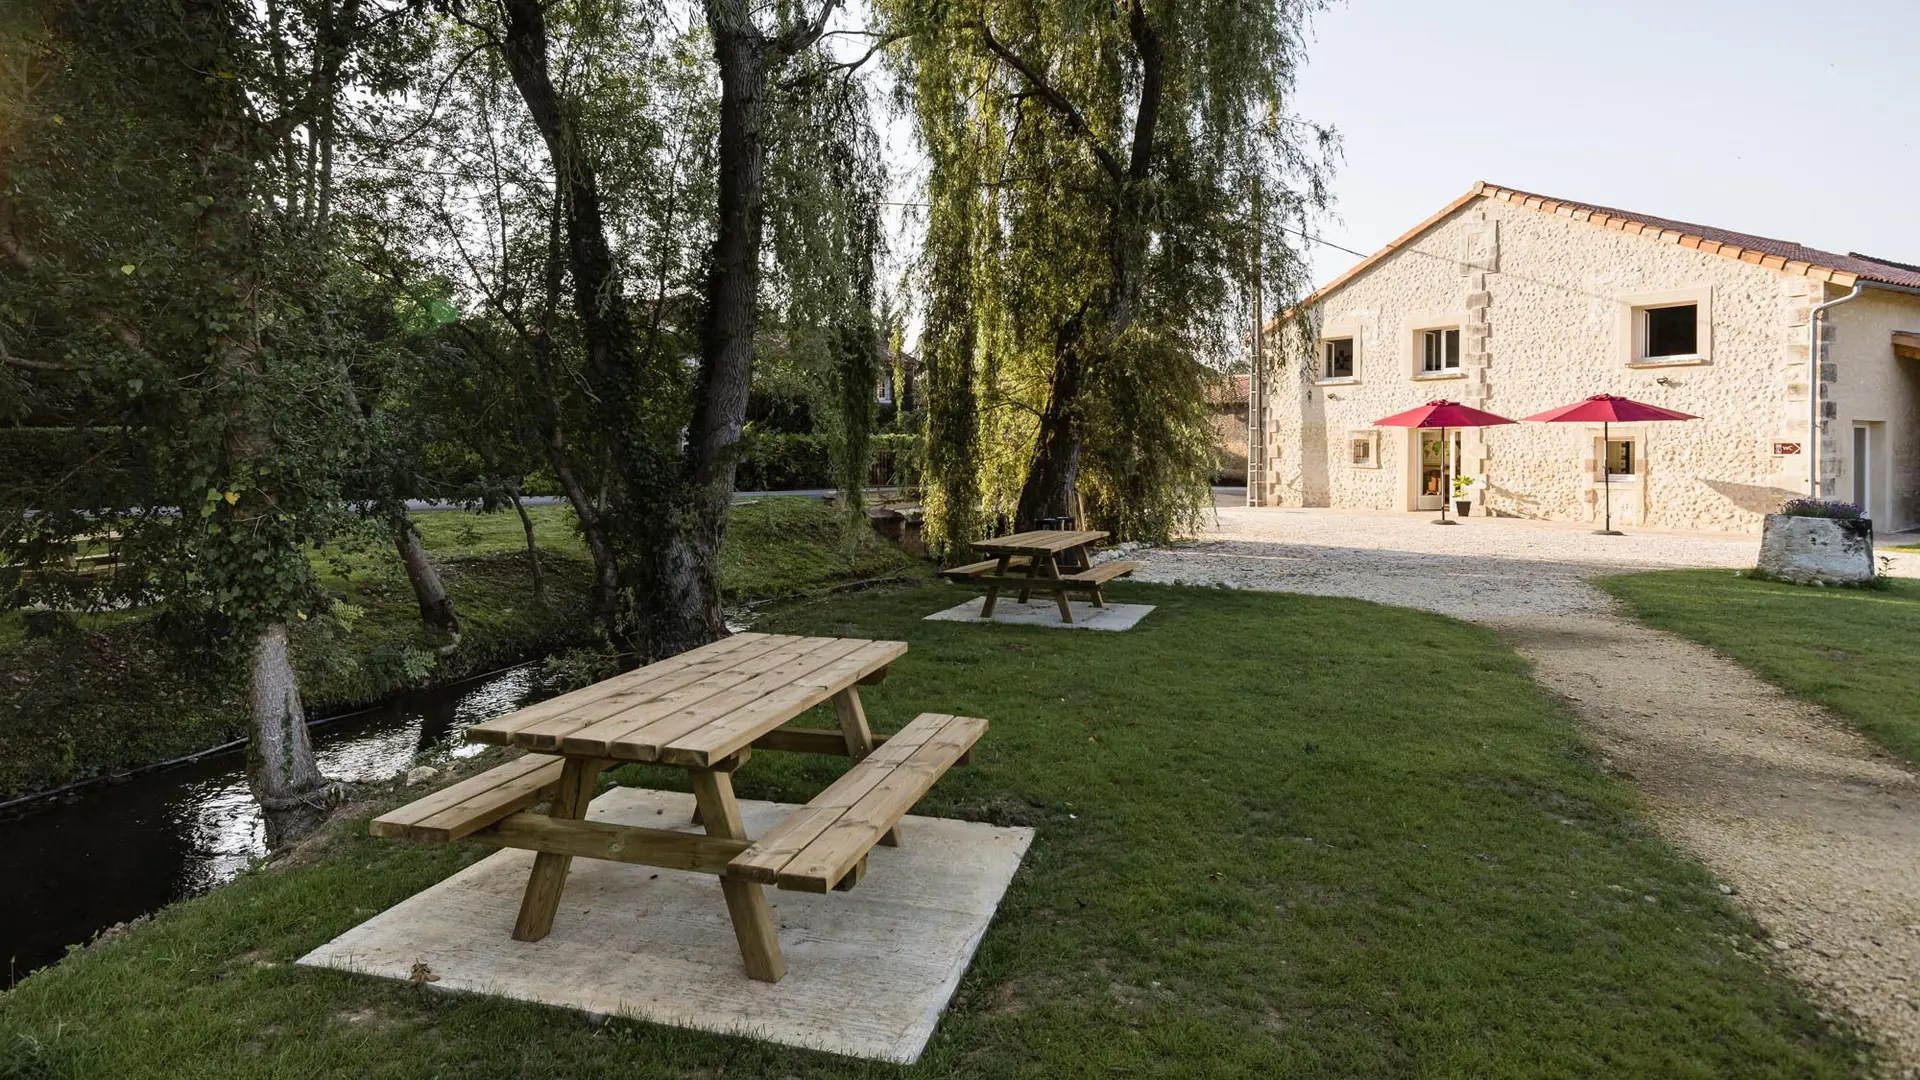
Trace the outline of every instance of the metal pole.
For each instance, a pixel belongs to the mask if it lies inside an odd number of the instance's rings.
[[[1264,327],[1262,262],[1264,243],[1264,228],[1261,199],[1261,187],[1256,179],[1253,195],[1255,230],[1253,266],[1253,335],[1249,381],[1246,506],[1257,506],[1255,489],[1256,475],[1265,483],[1266,450],[1264,442],[1264,419],[1260,399],[1264,353]],[[1257,475],[1255,463],[1256,448],[1261,458]]]
[[[1442,501],[1440,517],[1433,523],[1451,525],[1456,523],[1447,517],[1448,504],[1450,497],[1452,461],[1452,447],[1447,428],[1443,426],[1441,430],[1441,439],[1443,463],[1442,468],[1442,481],[1440,495]]]
[[[1603,420],[1603,440],[1602,444],[1603,482],[1604,527],[1596,532],[1600,535],[1624,535],[1611,529],[1610,512],[1611,475],[1610,468],[1610,425],[1608,421]]]

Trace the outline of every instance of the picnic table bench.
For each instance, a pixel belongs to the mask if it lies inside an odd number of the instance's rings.
[[[786,969],[763,886],[820,893],[850,889],[862,879],[873,846],[899,843],[899,821],[950,766],[966,762],[987,721],[928,712],[891,736],[872,734],[856,686],[883,679],[888,665],[908,649],[905,642],[743,633],[468,728],[469,739],[522,748],[531,753],[375,818],[372,835],[445,843],[462,839],[537,852],[512,935],[516,940],[540,941],[552,928],[572,858],[585,857],[717,875],[749,977],[777,983]],[[745,830],[730,776],[756,749],[848,756],[853,768],[756,841]],[[584,820],[600,771],[627,762],[657,762],[687,770],[704,834]],[[782,726],[827,699],[834,703],[840,731]],[[527,809],[546,800],[545,814]]]
[[[975,549],[995,557],[942,571],[948,579],[986,585],[987,591],[980,616],[991,619],[1002,587],[1019,587],[1019,602],[1026,603],[1035,589],[1053,593],[1064,623],[1073,623],[1069,592],[1086,592],[1095,607],[1105,607],[1101,587],[1111,580],[1130,575],[1142,565],[1138,562],[1115,560],[1093,565],[1087,549],[1111,534],[1096,530],[1036,530],[973,543]],[[1024,574],[1010,573],[1022,569]]]

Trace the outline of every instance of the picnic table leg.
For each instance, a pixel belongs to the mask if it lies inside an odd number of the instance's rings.
[[[1094,581],[1091,588],[1091,603],[1096,608],[1104,608],[1104,600],[1100,584]],[[1087,570],[1092,568],[1090,556],[1085,547],[1076,549],[1080,569]]]
[[[1019,600],[1023,605],[1028,602],[1035,584],[1041,580],[1043,568],[1042,563],[1043,559],[1050,559],[1050,556],[1041,557],[1037,555],[1029,558],[1027,578],[1019,595]]]
[[[780,981],[786,971],[786,965],[762,886],[758,883],[721,875],[720,882],[748,975],[753,979],[771,983]],[[747,835],[727,772],[704,769],[690,769],[689,774],[707,834],[717,838],[747,840]]]
[[[851,761],[857,763],[873,752],[874,741],[857,688],[851,687],[836,693],[832,698]],[[880,843],[896,847],[900,845],[899,827],[895,826],[882,836]]]
[[[539,941],[550,933],[570,868],[572,856],[541,851],[536,856],[512,934],[516,941]],[[564,762],[558,788],[552,798],[548,816],[559,819],[576,820],[583,819],[594,793],[595,782],[607,762],[591,759],[568,757]]]
[[[982,617],[988,619],[992,617],[996,604],[1000,587],[997,582],[988,586],[982,610]],[[1003,555],[998,558],[997,566],[994,572],[996,578],[1005,575],[1009,567],[1012,556],[1008,555]]]
[[[1066,586],[1062,581],[1055,558],[1050,555],[1045,558],[1044,564],[1047,577],[1053,580],[1053,591],[1064,623],[1071,624],[1073,620]]]

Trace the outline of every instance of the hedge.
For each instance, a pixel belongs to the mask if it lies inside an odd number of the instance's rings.
[[[749,432],[735,483],[738,490],[797,490],[837,487],[833,464],[833,444],[827,437],[815,434],[779,434]],[[920,457],[920,437],[912,435],[886,434],[872,437],[873,463],[867,480],[870,486],[910,486],[917,481]]]

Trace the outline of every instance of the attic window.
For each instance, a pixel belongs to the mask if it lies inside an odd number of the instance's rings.
[[[1644,323],[1645,359],[1657,359],[1698,355],[1698,306],[1694,304],[1680,305],[1644,309]]]

